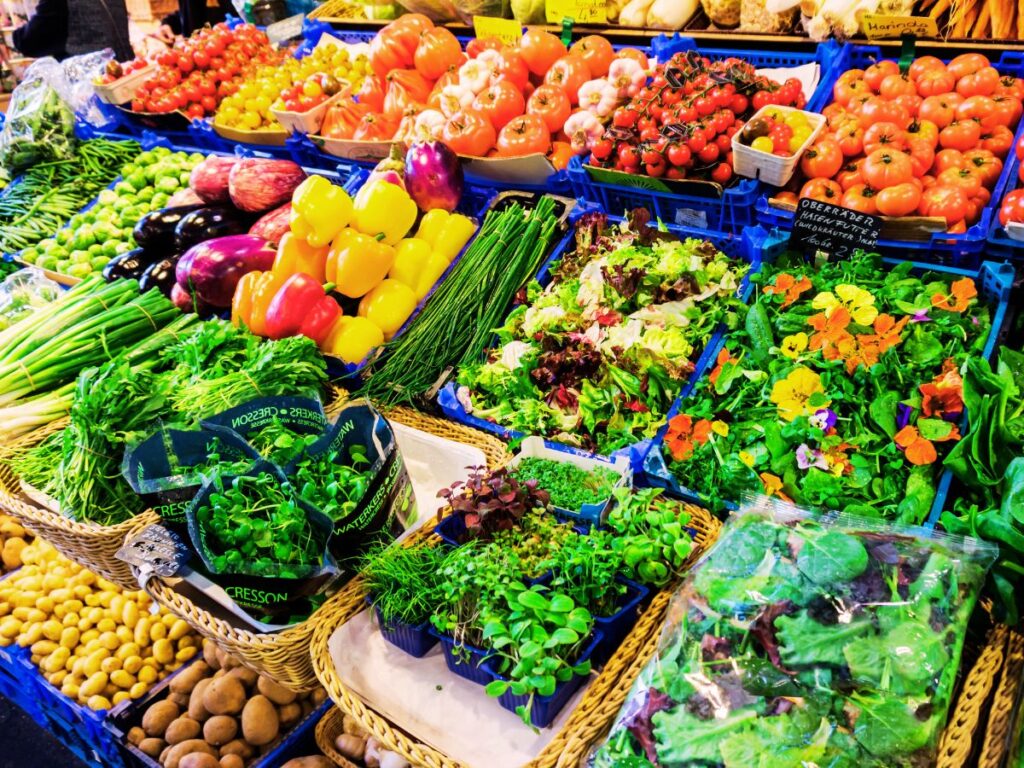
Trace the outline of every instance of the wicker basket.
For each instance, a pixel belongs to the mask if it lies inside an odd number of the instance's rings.
[[[558,766],[576,766],[591,744],[609,725],[624,701],[633,680],[640,670],[637,660],[640,655],[646,660],[657,646],[662,623],[672,594],[671,588],[660,592],[641,616],[630,633],[586,690],[585,694],[562,728],[528,768],[554,768]],[[337,674],[329,650],[329,639],[340,625],[352,615],[329,609],[323,611],[313,635],[310,651],[317,676],[339,708],[356,719],[387,749],[397,752],[414,765],[432,768],[461,768],[460,764],[396,727],[383,715],[373,710],[342,682]],[[721,524],[703,509],[687,505],[691,518],[691,526],[696,530],[695,547],[690,559],[691,566],[718,536]]]
[[[308,690],[318,685],[309,651],[310,639],[316,625],[323,623],[328,615],[346,619],[363,609],[364,591],[356,581],[351,582],[329,600],[307,620],[281,632],[262,634],[240,629],[212,615],[175,591],[161,578],[153,578],[147,584],[147,590],[156,602],[187,622],[202,635],[210,639],[224,651],[233,655],[246,666],[294,690]],[[480,431],[427,416],[411,409],[397,408],[386,412],[387,418],[439,437],[471,445],[483,452],[492,466],[503,463],[509,456],[507,449],[498,439]],[[326,410],[332,416],[340,409],[341,403],[334,402]]]
[[[315,730],[315,737],[317,746],[321,753],[341,768],[359,768],[338,752],[334,745],[337,737],[343,733],[343,713],[336,707],[332,707],[325,714],[318,723]]]
[[[0,509],[18,519],[26,528],[50,543],[62,554],[99,575],[126,589],[138,589],[138,582],[128,565],[115,556],[126,538],[135,531],[159,522],[159,516],[151,510],[146,510],[132,518],[116,525],[105,526],[89,522],[78,522],[26,500],[19,482],[6,462],[19,453],[36,445],[48,436],[65,428],[69,419],[65,417],[40,428],[5,448],[0,455]],[[348,392],[331,384],[324,411],[329,416],[335,416],[348,399]]]
[[[995,629],[989,640],[990,647],[1000,643],[1001,636],[1004,652],[1000,655],[993,654],[985,668],[986,678],[993,680],[998,676],[999,680],[994,692],[991,703],[986,707],[987,719],[984,737],[977,763],[978,768],[1001,768],[1013,741],[1017,710],[1022,693],[1022,672],[1024,668],[1024,635],[1001,625]]]

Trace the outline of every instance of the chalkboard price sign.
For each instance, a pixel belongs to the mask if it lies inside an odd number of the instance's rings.
[[[881,229],[882,221],[880,217],[862,213],[846,208],[807,198],[801,198],[798,205],[790,243],[792,247],[812,256],[821,251],[832,260],[845,258],[857,249],[869,250],[875,247]]]

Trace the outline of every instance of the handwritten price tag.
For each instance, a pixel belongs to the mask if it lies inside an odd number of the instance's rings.
[[[271,43],[279,43],[292,38],[297,37],[302,34],[302,29],[305,18],[304,14],[298,14],[271,24],[266,27],[266,33],[268,38]]]
[[[515,20],[481,16],[474,16],[473,21],[475,36],[480,39],[497,38],[508,45],[517,46],[522,38],[522,28]]]
[[[558,24],[566,17],[570,18],[577,24],[607,24],[606,0],[546,0],[545,7],[547,23]]]
[[[813,256],[821,250],[833,260],[845,258],[858,248],[868,250],[875,246],[881,230],[882,218],[807,198],[801,198],[798,205],[790,242],[791,246]]]
[[[861,19],[861,27],[867,39],[883,39],[898,38],[906,34],[921,38],[938,38],[938,30],[936,20],[929,17],[905,16],[892,16],[880,14],[864,14]]]

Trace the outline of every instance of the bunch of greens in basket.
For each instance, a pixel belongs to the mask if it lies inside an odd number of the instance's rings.
[[[521,459],[511,471],[512,475],[519,481],[532,480],[549,493],[551,504],[562,509],[573,511],[578,510],[585,505],[597,504],[606,501],[610,498],[612,489],[621,476],[614,470],[602,467],[584,469],[569,462],[536,457],[526,457]]]

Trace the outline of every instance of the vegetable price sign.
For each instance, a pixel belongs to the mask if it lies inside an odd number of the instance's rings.
[[[473,16],[473,24],[476,37],[480,39],[497,38],[507,45],[517,46],[522,36],[522,27],[515,20],[481,16]]]
[[[790,243],[792,247],[799,249],[812,256],[819,252],[824,252],[832,259],[843,258],[857,249],[870,249],[875,246],[881,229],[882,221],[881,217],[860,213],[854,210],[803,197],[799,202]]]
[[[569,18],[578,24],[607,24],[606,4],[604,0],[546,0],[545,6],[547,23],[558,24],[565,18]]]
[[[912,16],[893,16],[882,14],[864,14],[861,20],[861,26],[867,39],[885,39],[898,38],[904,35],[910,35],[921,38],[933,38],[938,37],[937,21],[933,18]]]
[[[267,26],[266,31],[267,36],[271,43],[278,43],[301,35],[303,23],[305,18],[304,14],[298,14],[274,23]]]

